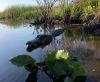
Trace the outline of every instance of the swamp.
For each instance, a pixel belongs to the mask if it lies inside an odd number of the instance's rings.
[[[23,0],[24,4],[21,4],[20,0],[19,1],[19,5],[15,4],[17,0],[15,0],[14,4],[9,7],[7,5],[7,8],[2,11],[0,11],[0,82],[100,82],[100,0],[30,0],[28,1],[33,1],[33,3],[30,2],[28,3],[27,0]],[[2,1],[2,0],[0,2],[5,4],[7,0]],[[8,3],[13,3],[11,2],[7,2]],[[30,4],[28,5],[24,5],[26,4]]]

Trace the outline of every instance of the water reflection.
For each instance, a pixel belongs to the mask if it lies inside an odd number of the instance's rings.
[[[32,21],[34,20],[30,20],[20,19],[21,20],[14,19],[10,19],[8,20],[4,20],[0,21],[1,24],[5,24],[6,25],[11,27],[9,28],[18,28],[23,25],[25,25],[31,22]]]
[[[69,50],[70,54],[78,56],[80,58],[79,62],[83,64],[85,69],[87,70],[87,74],[93,78],[94,82],[99,82],[100,78],[100,64],[99,66],[100,60],[100,37],[98,36],[99,37],[88,35],[86,35],[80,31],[79,26],[78,27],[74,25],[75,26],[70,26],[69,29],[71,28],[72,29],[66,32],[65,32],[59,36],[58,36],[47,46],[46,46],[42,49],[38,48],[31,52],[27,52],[26,49],[27,48],[26,43],[29,39],[30,40],[34,39],[37,35],[44,34],[48,34],[52,32],[56,29],[63,28],[67,28],[69,27],[64,25],[62,26],[49,26],[45,27],[43,26],[39,26],[25,27],[21,26],[17,28],[12,29],[13,25],[10,29],[7,25],[4,25],[0,24],[0,54],[1,52],[0,59],[0,67],[1,65],[0,72],[0,81],[3,82],[25,82],[27,76],[27,79],[29,74],[29,79],[33,75],[28,73],[24,70],[20,68],[17,68],[10,64],[9,61],[12,58],[17,55],[22,54],[28,54],[30,55],[38,61],[43,61],[44,57],[46,57],[47,52],[52,50],[65,49]],[[41,72],[39,72],[38,79],[39,77],[38,82],[41,82],[42,79],[45,82],[53,82],[45,75],[41,74]],[[20,78],[19,76],[24,76]],[[17,76],[14,76],[15,75]],[[10,76],[12,77],[9,77]]]

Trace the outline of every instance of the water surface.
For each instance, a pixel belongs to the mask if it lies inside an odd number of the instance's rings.
[[[46,27],[48,28],[41,26],[34,26],[30,27],[29,25],[23,25],[12,26],[8,24],[0,24],[0,82],[24,82],[28,76],[29,73],[21,67],[22,68],[17,67],[9,62],[10,59],[18,55],[22,54],[26,54],[30,55],[34,58],[39,62],[39,61],[43,61],[44,57],[46,57],[47,52],[52,50],[67,49],[70,53],[72,55],[78,56],[80,59],[80,63],[83,65],[87,72],[87,75],[90,77],[93,82],[100,82],[100,46],[100,37],[95,37],[90,35],[86,35],[81,32],[79,28],[78,30],[77,27],[83,27],[81,26],[70,26],[71,29],[70,32],[66,32],[57,37],[47,46],[43,48],[38,48],[31,52],[29,52],[26,50],[27,46],[26,47],[26,42],[33,39],[39,34],[48,34],[56,29],[63,28],[67,28],[69,27],[65,25],[61,26],[56,26]],[[44,72],[40,71],[38,74],[38,82],[41,82],[41,80],[44,82],[52,82],[52,80],[47,76],[46,76]]]

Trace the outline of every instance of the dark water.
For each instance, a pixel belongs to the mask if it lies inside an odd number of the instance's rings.
[[[84,67],[85,68],[90,79],[89,82],[100,82],[100,37],[96,37],[88,35],[83,34],[80,30],[76,29],[79,27],[79,28],[83,26],[70,26],[71,30],[70,32],[66,32],[59,36],[54,40],[47,46],[43,48],[39,48],[31,52],[27,52],[26,50],[27,46],[26,47],[26,42],[33,39],[39,34],[47,34],[51,32],[56,29],[66,27],[67,29],[67,26],[53,26],[46,28],[42,26],[35,26],[29,27],[29,25],[14,26],[10,26],[5,24],[0,24],[0,82],[25,82],[26,78],[27,78],[29,73],[21,67],[20,68],[13,65],[9,62],[10,59],[18,55],[22,54],[26,54],[30,55],[34,58],[39,62],[39,61],[43,61],[44,57],[45,57],[47,52],[53,50],[63,49],[67,49],[70,53],[72,55],[78,56],[80,58],[80,62]],[[47,76],[46,76],[44,72],[40,71],[38,74],[38,82],[52,82],[52,80]]]

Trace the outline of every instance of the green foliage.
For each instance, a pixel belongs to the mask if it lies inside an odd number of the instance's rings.
[[[17,56],[10,60],[12,63],[18,66],[23,66],[29,64],[33,62],[35,62],[35,61],[31,56],[25,55],[21,55]]]
[[[75,78],[81,75],[85,75],[85,71],[82,67],[81,69],[80,66],[77,62],[74,62],[73,64],[72,57],[68,55],[68,51],[64,50],[57,50],[59,51],[50,52],[49,51],[48,56],[45,60],[45,64],[48,69],[49,72],[54,74],[54,76],[58,79],[61,77],[59,76],[63,76],[63,75],[68,77],[70,75],[72,76],[72,80],[75,80]],[[67,80],[68,80],[72,81],[68,78],[67,78],[65,82],[67,82]]]
[[[68,51],[66,50],[59,50],[57,51],[52,51],[48,53],[48,57],[46,59],[45,57],[44,64],[42,66],[43,70],[44,69],[46,68],[49,74],[53,75],[55,79],[60,80],[61,80],[62,75],[63,76],[62,80],[65,82],[73,82],[78,76],[85,75],[85,70],[79,66],[81,65],[76,62],[73,62],[72,60],[72,56],[69,56]],[[18,66],[24,66],[24,67],[27,71],[32,72],[37,71],[39,64],[35,62],[35,60],[31,57],[27,55],[19,55],[21,56],[17,56],[10,60],[12,64],[14,64]]]
[[[75,63],[72,64],[72,68],[74,69],[73,74],[72,73],[73,79],[74,79],[79,76],[84,75],[85,75],[85,71],[82,67],[81,69],[79,64],[75,62]]]
[[[82,14],[83,9],[82,8],[81,4],[74,4],[73,7],[73,12],[72,10],[73,16],[73,17],[79,19]]]
[[[14,6],[10,7],[1,13],[1,18],[15,19],[18,18],[16,19],[21,18],[27,19],[32,18],[36,16],[37,17],[38,15],[38,18],[41,14],[41,12],[39,8],[40,7],[30,6]]]
[[[59,7],[54,7],[52,10],[51,16],[55,18],[57,18],[62,17],[61,8]]]
[[[91,0],[90,3],[91,6],[97,8],[98,3],[97,0]],[[98,0],[98,1],[99,1],[100,0]]]
[[[64,82],[73,82],[71,78],[70,77],[66,77],[64,80]]]
[[[65,11],[65,15],[67,18],[70,17],[71,13],[71,7],[69,7],[71,6],[67,7]]]
[[[34,59],[30,56],[26,55],[21,55],[17,56],[11,59],[10,61],[11,63],[16,65],[17,66],[24,66],[25,69],[30,72],[33,72],[37,70],[37,66]]]
[[[29,11],[31,12],[26,12],[22,14],[22,17],[25,19],[35,19],[40,17],[41,16],[41,12],[33,11]]]
[[[83,20],[88,19],[85,17],[89,14],[91,14],[96,15],[98,10],[99,13],[100,11],[99,12],[100,8],[99,10],[100,6],[100,1],[98,0],[83,0],[83,1],[75,3],[71,3],[69,6],[61,7],[60,5],[53,7],[52,12],[51,10],[51,14],[50,16],[55,19],[55,23],[56,21],[58,22],[60,22],[56,20],[61,19],[59,20],[63,19],[61,20],[66,19],[68,22],[70,19],[74,19],[78,20],[82,19]],[[39,18],[38,19],[42,17],[40,8],[37,6],[13,6],[11,7],[10,7],[4,11],[0,13],[0,19],[19,19],[20,21],[20,18],[25,19],[23,20],[28,19],[35,19]]]

